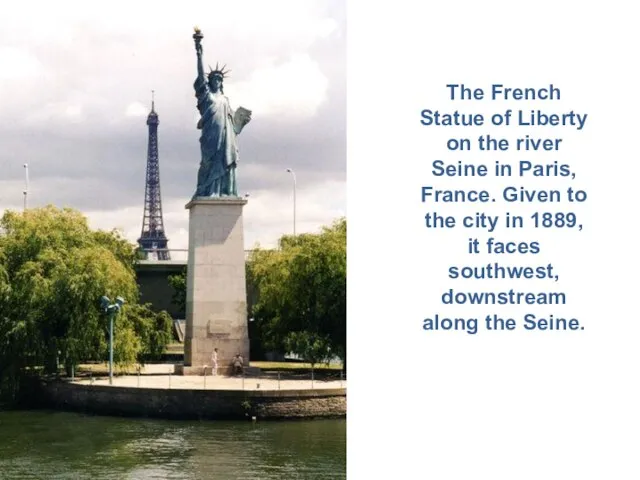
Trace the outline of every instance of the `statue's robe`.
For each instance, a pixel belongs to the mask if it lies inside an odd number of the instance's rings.
[[[213,93],[208,84],[205,76],[196,78],[194,86],[198,102],[197,106],[201,116],[198,126],[201,130],[200,144],[201,148],[201,161],[198,176],[198,182],[195,197],[237,196],[235,180],[235,170],[238,159],[238,150],[233,117],[234,113],[229,104],[228,98],[220,91]]]

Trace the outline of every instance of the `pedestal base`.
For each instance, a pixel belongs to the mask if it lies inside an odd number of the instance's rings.
[[[206,375],[211,377],[212,373],[212,366],[194,366],[176,365],[174,372],[177,375],[202,376]],[[222,368],[218,367],[217,375],[224,376],[229,376],[233,373],[231,367]]]
[[[218,349],[218,365],[225,368],[231,364],[235,355],[241,354],[246,365],[249,361],[249,348],[242,208],[248,201],[238,198],[224,197],[220,198],[196,198],[185,206],[190,210],[189,229],[189,255],[187,275],[187,291],[185,337],[185,358],[183,371],[192,372],[202,371],[203,366],[212,364],[211,358],[214,347]]]

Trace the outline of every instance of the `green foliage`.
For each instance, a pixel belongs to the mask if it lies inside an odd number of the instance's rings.
[[[186,312],[186,267],[181,274],[171,275],[167,278],[170,285],[174,290],[172,298],[173,303],[177,306],[180,312]]]
[[[125,309],[124,313],[136,336],[141,342],[141,348],[137,351],[135,360],[142,363],[146,360],[159,360],[163,354],[167,345],[173,340],[172,327],[173,321],[170,315],[166,311],[158,312],[153,311],[150,304],[143,305],[131,305]]]
[[[328,363],[332,355],[331,348],[331,341],[328,335],[322,336],[306,331],[301,331],[297,332],[291,332],[284,338],[284,344],[288,351],[294,352],[306,361],[310,363],[312,368],[317,364],[325,362]]]
[[[260,337],[266,348],[282,351],[292,351],[312,363],[335,354],[344,360],[346,356],[346,219],[340,219],[330,227],[326,227],[318,234],[304,234],[293,237],[285,236],[280,241],[280,248],[276,250],[257,249],[252,252],[247,271],[249,283],[257,289],[257,297],[252,312]]]
[[[50,206],[21,212],[7,211],[0,220],[0,267],[0,392],[12,397],[24,372],[56,372],[59,365],[64,365],[68,371],[81,361],[105,360],[108,347],[108,319],[100,309],[99,300],[103,294],[113,299],[119,295],[128,302],[116,319],[115,358],[123,364],[134,362],[142,354],[156,354],[160,344],[165,341],[166,319],[158,319],[158,314],[150,314],[147,308],[136,306],[139,296],[134,270],[135,248],[117,232],[91,231],[83,214],[71,209],[59,209]]]

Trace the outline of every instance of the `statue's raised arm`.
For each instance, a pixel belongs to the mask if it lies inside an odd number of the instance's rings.
[[[193,38],[195,43],[195,47],[197,55],[197,65],[198,77],[205,79],[204,70],[202,60],[202,46],[201,42],[203,38],[203,34],[197,25],[194,29],[194,33]]]

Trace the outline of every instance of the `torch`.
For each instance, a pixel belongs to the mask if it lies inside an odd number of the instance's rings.
[[[193,37],[197,47],[198,46],[199,46],[203,37],[203,35],[201,32],[200,28],[197,26],[195,26],[194,29],[194,33]]]

